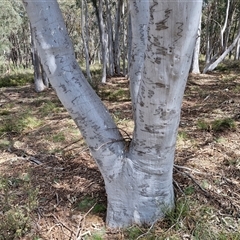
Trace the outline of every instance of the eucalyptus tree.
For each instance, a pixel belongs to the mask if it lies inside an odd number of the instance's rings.
[[[183,0],[169,1],[133,0],[129,2],[133,29],[132,39],[131,80],[133,111],[135,126],[131,142],[125,141],[106,108],[84,77],[74,55],[74,51],[63,20],[57,1],[42,1],[22,0],[26,9],[33,28],[39,53],[51,83],[55,89],[59,98],[74,120],[81,132],[103,176],[108,200],[107,215],[107,224],[111,227],[122,227],[134,224],[150,224],[164,215],[166,210],[174,206],[174,194],[172,180],[173,163],[177,132],[180,116],[181,104],[189,70],[198,27],[198,22],[201,11],[201,0]]]
[[[84,45],[85,55],[86,71],[87,77],[90,82],[92,82],[92,77],[90,71],[89,53],[89,39],[90,41],[89,34],[88,17],[88,4],[86,0],[82,0],[81,5],[81,25],[82,29],[81,33],[83,45]]]
[[[196,42],[193,55],[192,63],[191,67],[190,72],[194,74],[200,74],[199,59],[200,55],[200,51],[201,35],[201,20],[200,18],[199,23],[198,33],[197,35]]]
[[[16,62],[18,53],[17,50],[17,46],[15,46],[13,41],[11,40],[15,40],[15,37],[19,31],[20,28],[21,30],[22,19],[20,15],[13,6],[12,1],[0,1],[0,8],[2,9],[0,12],[0,56],[1,60],[5,60],[6,62],[11,60]]]
[[[206,54],[206,62],[203,73],[214,70],[220,62],[224,60],[225,58],[236,46],[240,37],[240,13],[239,15],[240,2],[237,0],[223,0],[213,1],[208,1],[208,2],[204,11],[202,28],[203,26],[202,36],[206,51],[202,52]]]
[[[108,37],[106,31],[106,26],[103,17],[103,0],[91,0],[95,9],[96,16],[98,25],[100,42],[101,44],[101,51],[102,69],[102,78],[101,82],[104,83],[106,82],[107,74],[107,59],[108,53],[107,55]]]

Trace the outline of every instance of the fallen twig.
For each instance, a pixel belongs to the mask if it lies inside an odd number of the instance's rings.
[[[78,226],[75,236],[76,236],[76,240],[80,240],[82,236],[83,236],[89,233],[90,235],[90,232],[88,231],[84,233],[82,233],[83,227],[85,220],[86,216],[92,211],[95,206],[96,206],[97,202],[96,202],[84,215],[80,220]]]

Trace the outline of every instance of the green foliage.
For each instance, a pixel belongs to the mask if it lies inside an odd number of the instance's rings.
[[[47,100],[41,100],[38,102],[42,105],[40,109],[40,114],[41,112],[42,117],[45,117],[50,114],[59,112],[60,110],[58,105],[60,104],[58,103]]]
[[[81,202],[76,203],[76,208],[81,211],[86,212],[90,210],[92,208],[91,212],[96,214],[98,213],[102,213],[106,211],[106,206],[104,204],[96,202],[96,199],[94,199],[90,197],[86,196],[85,198],[80,201]]]
[[[105,99],[109,101],[128,101],[130,100],[130,96],[129,89],[117,89],[119,90],[112,91],[110,90],[106,91],[102,91],[100,95],[101,97],[101,98]]]
[[[22,70],[17,70],[16,73],[9,75],[3,76],[5,77],[0,77],[0,88],[5,87],[25,86],[26,84],[34,82],[33,81],[33,74],[31,70],[26,71],[22,72]]]
[[[126,229],[126,233],[127,239],[132,240],[138,239],[136,238],[138,237],[144,233],[141,228],[140,228],[136,226],[132,226],[134,227],[129,227],[131,228]]]
[[[197,123],[197,127],[201,130],[209,130],[209,123],[208,123],[204,120],[198,120]]]
[[[21,18],[20,16],[14,7],[14,6],[12,3],[12,1],[0,1],[0,10],[1,8],[0,15],[0,56],[2,56],[3,51],[9,51],[10,47],[8,39],[9,33],[10,35],[13,31],[14,32],[16,33],[21,23]]]
[[[212,125],[213,132],[214,131],[219,131],[230,130],[234,130],[236,128],[236,124],[234,120],[231,118],[226,118],[222,119],[214,120],[211,125]]]
[[[65,140],[65,138],[64,133],[61,132],[57,134],[52,136],[53,143],[54,142],[61,142]]]
[[[217,132],[222,132],[226,130],[235,130],[236,128],[236,124],[234,120],[235,119],[229,118],[224,118],[222,119],[217,119],[212,121],[198,120],[197,125],[197,127],[201,130],[205,130]]]
[[[174,209],[168,210],[166,211],[165,220],[169,227],[174,227],[175,230],[179,230],[182,226],[185,217],[187,217],[190,213],[190,208],[189,204],[190,204],[187,198],[179,198],[176,202],[175,207]]]
[[[0,177],[0,213],[1,211],[0,218],[0,239],[8,239],[6,240],[14,239],[18,239],[23,236],[30,231],[31,227],[31,212],[37,207],[38,203],[38,189],[33,187],[30,181],[29,174],[24,175],[16,178],[12,177],[9,178],[5,177]],[[22,191],[26,196],[26,201],[19,201],[19,191]]]
[[[25,130],[29,129],[33,129],[41,125],[42,123],[42,121],[33,116],[31,112],[25,111],[27,112],[20,113],[20,115],[18,116],[7,115],[7,117],[6,117],[1,121],[2,123],[0,127],[0,133],[12,132],[19,133],[23,132]]]
[[[184,191],[185,194],[188,195],[192,195],[195,191],[195,190],[194,186],[190,185],[191,186],[186,187]]]

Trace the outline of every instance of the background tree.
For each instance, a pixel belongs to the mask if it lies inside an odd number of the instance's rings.
[[[205,55],[206,62],[203,71],[205,73],[214,70],[220,62],[224,60],[227,55],[231,56],[231,54],[237,44],[239,37],[239,26],[240,20],[239,9],[240,5],[239,1],[234,0],[232,1],[219,0],[217,1],[208,1],[206,5],[203,13],[202,30],[202,49],[201,53]]]

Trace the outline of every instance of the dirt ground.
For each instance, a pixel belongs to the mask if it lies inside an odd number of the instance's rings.
[[[14,122],[22,114],[27,112],[35,121],[42,120],[39,124],[24,128],[19,131],[13,128],[6,132],[2,132],[0,136],[0,176],[6,178],[11,184],[9,192],[16,196],[12,202],[17,205],[23,205],[29,202],[29,197],[21,183],[28,182],[27,189],[36,190],[36,205],[30,214],[31,218],[31,227],[22,239],[52,239],[56,240],[75,239],[137,239],[130,231],[114,230],[109,229],[105,226],[106,198],[103,180],[90,153],[72,121],[57,99],[52,88],[40,94],[35,93],[31,84],[23,87],[12,87],[0,89],[0,124],[6,124],[5,117],[10,121]],[[174,173],[174,184],[177,199],[188,195],[195,203],[190,210],[202,219],[206,219],[217,231],[221,231],[223,222],[228,232],[240,231],[240,110],[240,76],[236,73],[229,71],[189,77],[182,107],[182,114],[177,145]],[[120,128],[130,135],[133,128],[131,109],[127,80],[123,78],[114,78],[108,80],[107,84],[99,88],[99,95],[104,101]],[[138,239],[158,239],[169,231],[169,237],[163,239],[199,239],[191,237],[196,228],[197,216],[191,215],[184,218],[185,226],[178,229],[161,219],[154,226],[152,238],[144,237],[144,232],[148,233],[149,228],[139,229],[142,234]],[[231,124],[225,124],[216,127],[214,121],[220,119],[231,119]],[[204,212],[197,210],[203,206],[208,206],[209,211]],[[4,204],[3,193],[0,189],[0,201]]]

